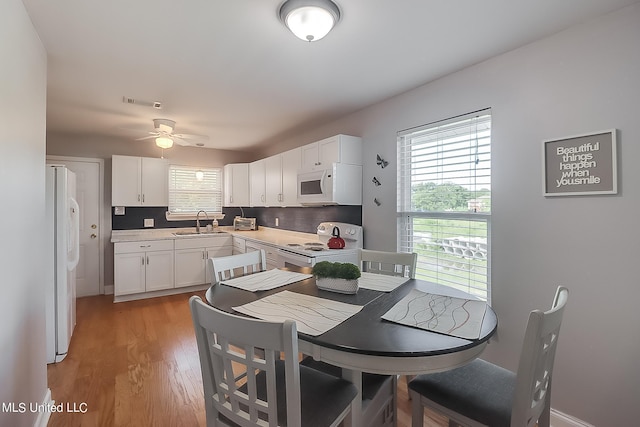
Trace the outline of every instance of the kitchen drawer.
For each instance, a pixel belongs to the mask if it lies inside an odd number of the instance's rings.
[[[232,235],[222,234],[215,237],[197,237],[189,238],[181,237],[175,240],[175,249],[189,249],[209,247],[226,246],[231,246],[232,242]]]
[[[153,240],[151,241],[120,242],[114,244],[114,254],[146,252],[165,250],[174,250],[174,240]]]
[[[245,253],[246,251],[246,239],[233,236],[233,249],[234,253]]]

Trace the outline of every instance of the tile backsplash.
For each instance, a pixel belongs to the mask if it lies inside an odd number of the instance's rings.
[[[344,222],[358,225],[362,225],[362,206],[324,206],[322,207],[249,207],[243,208],[245,217],[256,217],[258,226],[270,227],[302,232],[315,233],[317,225],[321,222],[327,221]],[[119,230],[140,229],[144,228],[144,219],[154,219],[154,228],[168,228],[195,227],[195,220],[183,221],[167,221],[165,215],[168,207],[125,207],[125,215],[115,215],[112,207],[112,230]],[[237,215],[241,215],[241,208],[223,208],[226,217],[218,222],[221,226],[233,224],[233,218]],[[278,227],[274,226],[277,218],[279,223]]]

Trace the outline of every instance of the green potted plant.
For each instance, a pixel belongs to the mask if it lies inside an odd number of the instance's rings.
[[[321,261],[314,265],[312,269],[312,273],[316,279],[316,283],[319,289],[348,294],[355,294],[358,289],[358,280],[361,275],[360,269],[356,265],[349,263],[332,262],[326,261]]]

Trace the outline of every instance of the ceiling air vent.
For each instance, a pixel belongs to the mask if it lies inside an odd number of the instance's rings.
[[[124,96],[123,97],[123,103],[127,104],[131,104],[143,106],[152,107],[156,109],[160,109],[163,107],[162,106],[161,102],[155,101],[155,102],[140,100]]]

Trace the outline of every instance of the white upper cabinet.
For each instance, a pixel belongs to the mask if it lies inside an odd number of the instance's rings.
[[[237,164],[229,164],[224,166],[224,207],[241,207],[250,205],[249,164],[247,163],[239,163]]]
[[[164,159],[114,155],[112,159],[112,206],[168,206],[168,162]]]
[[[298,170],[301,168],[301,149],[298,148],[263,159],[265,160],[265,206],[300,206],[297,201],[297,192],[296,179]]]
[[[265,158],[265,201],[264,205],[269,206],[280,206],[282,197],[282,159],[280,154]]]
[[[341,163],[358,165],[362,165],[362,138],[345,135],[337,135],[301,147],[302,153],[302,170],[317,170],[330,168],[332,163]]]
[[[142,205],[151,206],[168,206],[168,164],[166,159],[148,158],[141,158],[142,171],[141,175],[142,195]]]
[[[282,164],[282,191],[281,206],[301,206],[297,200],[297,173],[302,167],[301,147],[299,147],[285,152],[281,154]]]
[[[265,159],[260,159],[262,160],[255,161],[249,164],[250,188],[250,206],[265,206],[266,202],[265,167]]]

